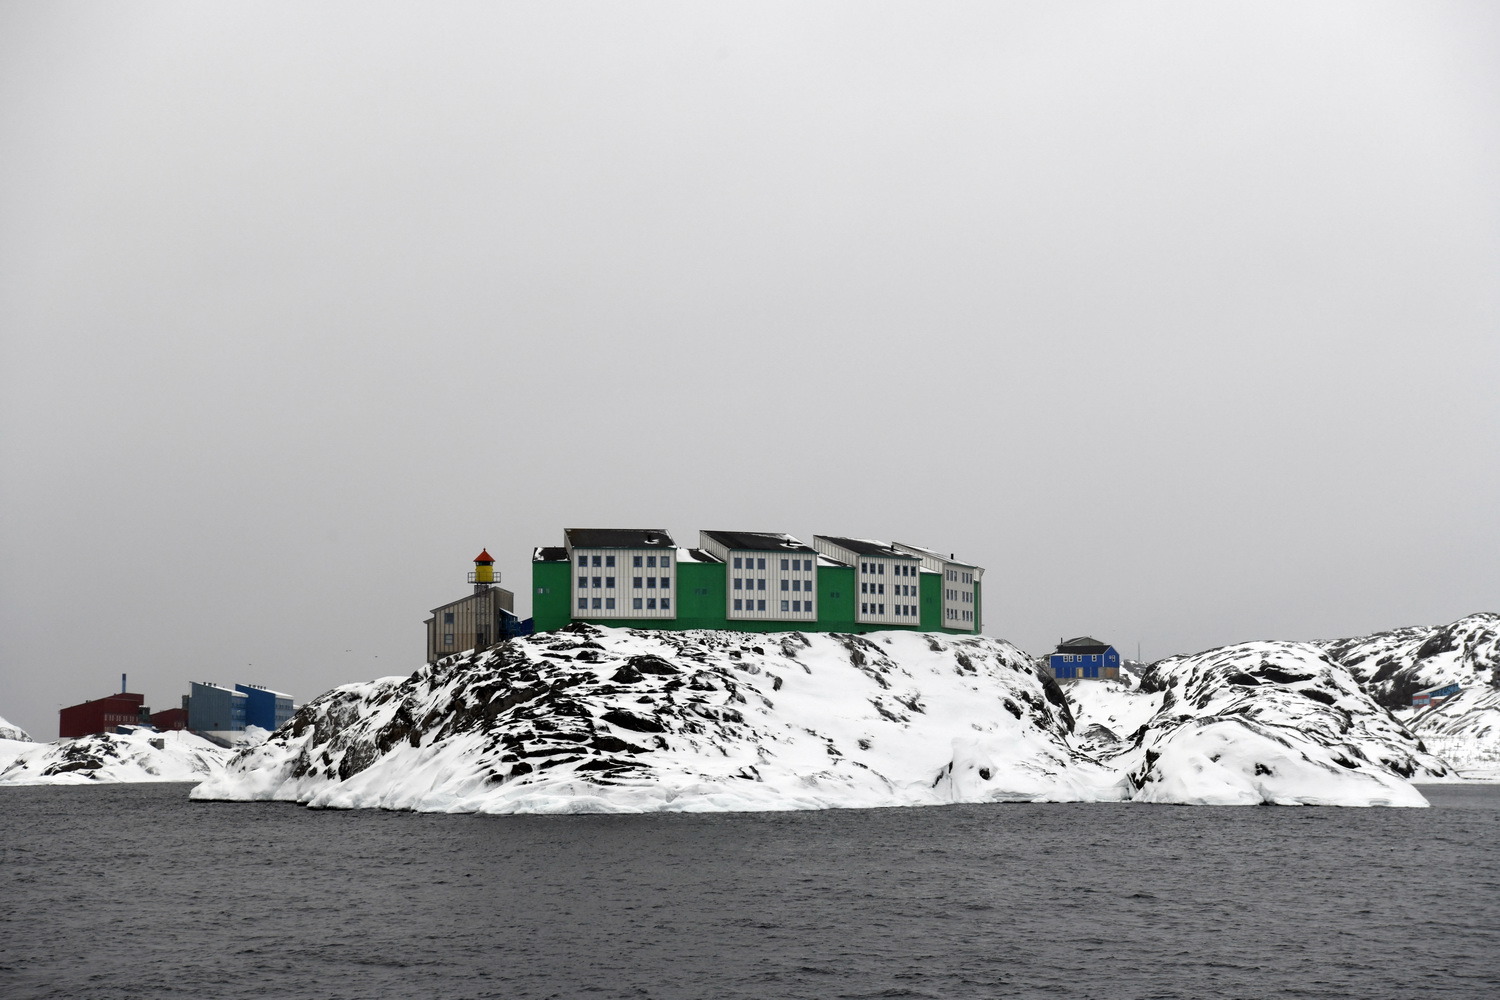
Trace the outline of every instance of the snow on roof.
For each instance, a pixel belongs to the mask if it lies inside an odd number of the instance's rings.
[[[542,546],[533,549],[532,562],[570,562],[567,549],[563,547]]]
[[[570,528],[564,531],[570,548],[625,548],[668,547],[676,545],[670,534],[664,529],[616,529]]]
[[[926,547],[895,541],[894,545],[898,548],[911,552],[923,554],[950,564],[975,569],[982,568],[975,564],[971,564],[957,560],[953,554],[945,555],[939,551]]]
[[[678,547],[677,552],[677,562],[682,563],[708,563],[717,564],[722,561],[712,554],[701,549],[696,548]]]
[[[899,550],[889,543],[880,540],[851,538],[836,536],[822,536],[817,537],[860,555],[900,558],[907,559],[917,558],[910,554]]]
[[[794,536],[786,533],[703,530],[703,534],[721,543],[731,550],[752,551],[774,551],[778,552],[793,551],[813,554],[815,550]]]
[[[1089,636],[1080,636],[1060,642],[1057,647],[1057,651],[1082,651],[1086,652],[1095,651],[1102,651],[1109,648],[1109,644]]]

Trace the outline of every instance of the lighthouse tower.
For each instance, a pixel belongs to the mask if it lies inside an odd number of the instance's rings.
[[[489,554],[486,547],[474,560],[475,570],[469,574],[468,581],[474,585],[474,592],[479,595],[493,587],[500,581],[493,568],[494,560]]]

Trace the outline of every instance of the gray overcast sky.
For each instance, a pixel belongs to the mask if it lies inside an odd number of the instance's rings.
[[[1489,3],[829,4],[78,4],[8,2],[0,16],[0,715],[53,739],[57,707],[115,691],[122,671],[155,709],[174,706],[190,679],[262,682],[307,699],[336,684],[415,669],[427,610],[463,594],[472,556],[487,545],[527,611],[530,549],[573,525],[782,530],[908,539],[986,565],[986,630],[1040,653],[1060,636],[1089,632],[1152,658],[1246,639],[1334,637],[1500,609],[1500,9]]]

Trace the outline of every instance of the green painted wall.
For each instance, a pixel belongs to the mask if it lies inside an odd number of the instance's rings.
[[[535,631],[550,631],[568,624],[571,620],[572,588],[572,566],[566,562],[534,562],[532,563],[533,617]]]
[[[856,570],[852,567],[817,567],[819,617],[816,623],[773,621],[728,621],[727,616],[728,569],[723,564],[679,562],[677,568],[678,617],[671,619],[586,619],[591,623],[607,627],[684,629],[711,629],[773,633],[799,630],[856,633],[889,630],[912,630],[966,634],[971,630],[942,626],[942,575],[923,573],[920,579],[920,626],[864,624],[856,621]],[[572,622],[573,586],[572,566],[566,562],[532,562],[533,618],[537,632],[556,630]],[[979,587],[976,583],[976,618],[978,613]]]

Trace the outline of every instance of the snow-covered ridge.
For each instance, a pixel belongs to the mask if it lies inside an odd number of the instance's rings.
[[[54,743],[30,743],[8,760],[0,760],[0,784],[76,784],[100,782],[135,782],[198,781],[220,771],[231,753],[186,731],[157,733],[148,729],[133,729],[127,733],[95,735]]]
[[[27,742],[32,742],[30,735],[20,728],[8,722],[4,717],[0,717],[0,741]]]
[[[1329,657],[1347,668],[1376,702],[1395,712],[1409,707],[1412,694],[1429,687],[1457,682],[1465,688],[1500,685],[1500,613],[1477,613],[1444,626],[1403,628],[1360,637],[1316,643]]]
[[[746,810],[1012,801],[1248,802],[1423,805],[1425,800],[1399,775],[1442,773],[1442,763],[1420,753],[1411,735],[1359,691],[1347,672],[1309,647],[1279,644],[1254,664],[1243,648],[1210,662],[1163,667],[1149,692],[1128,691],[1132,733],[1089,722],[1078,734],[1063,690],[1025,654],[1000,639],[891,632],[860,636],[606,629],[577,624],[422,667],[410,676],[342,687],[303,707],[293,722],[261,746],[244,751],[192,793],[196,799],[280,799],[320,806],[487,812]],[[1081,712],[1106,685],[1081,681],[1069,687]],[[1304,677],[1307,657],[1318,660],[1318,669]]]

